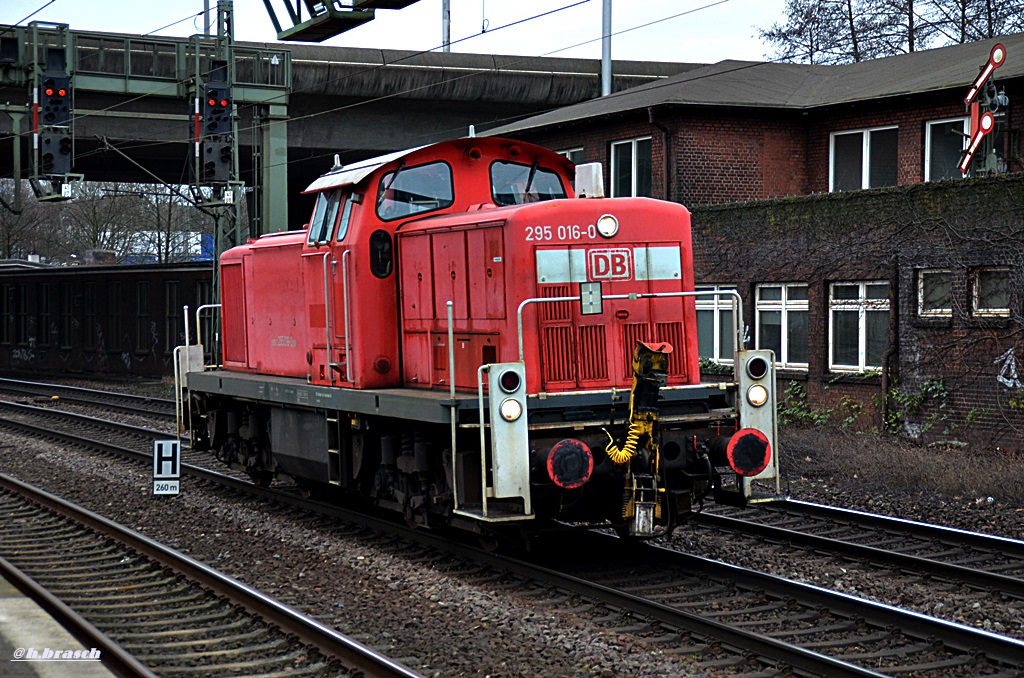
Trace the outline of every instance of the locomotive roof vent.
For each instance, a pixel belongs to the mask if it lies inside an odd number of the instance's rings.
[[[576,196],[582,198],[601,198],[605,197],[603,177],[603,169],[601,163],[588,163],[576,165],[575,188]]]

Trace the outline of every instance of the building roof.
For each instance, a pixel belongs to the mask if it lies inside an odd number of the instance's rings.
[[[828,106],[956,88],[966,92],[988,59],[993,46],[1000,42],[1006,47],[1007,59],[993,74],[993,80],[1024,76],[1024,32],[994,39],[843,65],[817,65],[727,60],[613,94],[527,118],[517,122],[488,130],[487,134],[500,135],[522,130],[561,125],[655,106],[674,105],[806,110]]]

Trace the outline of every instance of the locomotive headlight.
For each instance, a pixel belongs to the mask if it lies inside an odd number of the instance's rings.
[[[619,222],[615,216],[609,214],[605,214],[598,218],[596,225],[598,232],[603,236],[607,238],[611,238],[618,232],[619,226]]]
[[[523,414],[523,407],[520,402],[512,398],[507,398],[500,404],[499,411],[502,418],[509,422],[514,422]]]
[[[761,407],[769,400],[769,394],[766,388],[760,384],[753,384],[747,391],[746,396],[749,403],[756,407]]]

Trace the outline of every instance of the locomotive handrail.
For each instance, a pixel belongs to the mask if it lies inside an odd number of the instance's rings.
[[[202,344],[200,314],[202,311],[212,309],[220,309],[223,305],[219,303],[209,303],[200,305],[196,309],[196,322],[197,344]],[[187,309],[186,311],[186,329],[185,344],[190,345],[189,330],[187,323]],[[221,364],[215,360],[213,365],[203,366],[217,368]],[[217,348],[219,354],[219,347],[215,345],[214,347],[211,347],[211,356],[214,356],[213,349]]]
[[[743,337],[740,329],[741,325],[739,318],[742,307],[742,298],[736,290],[701,290],[703,291],[680,292],[630,293],[626,294],[602,295],[602,300],[617,300],[626,299],[633,300],[649,298],[675,298],[705,296],[727,296],[732,297],[733,311],[732,315],[733,329],[736,345],[741,351],[744,347]],[[517,311],[518,333],[518,353],[519,361],[524,361],[524,349],[523,311],[529,304],[548,302],[548,303],[561,302],[582,301],[582,295],[573,296],[530,298],[523,300],[520,304]]]
[[[332,383],[333,383],[333,373],[332,369],[336,364],[332,362],[331,323],[331,307],[329,293],[329,276],[327,259],[334,253],[329,250],[322,256],[323,270],[323,286],[325,305],[324,304],[325,316],[326,350],[326,360],[328,372]]]
[[[457,405],[455,399],[455,392],[454,373],[455,369],[454,354],[453,301],[448,299],[447,304],[449,364],[450,376],[450,396],[452,403],[450,408],[451,438],[451,453],[453,481],[453,504],[456,509],[459,505],[457,487],[458,483],[454,481],[457,465],[457,451],[456,447],[457,439]],[[481,416],[483,410],[481,405]],[[481,422],[481,432],[483,427]]]
[[[479,415],[480,457],[481,473],[481,509],[482,515],[486,518],[488,514],[487,503],[486,446],[484,414],[484,399],[483,376],[484,371],[489,371],[491,365],[487,364],[481,364],[477,370],[478,399]],[[456,467],[455,465],[456,459],[453,455],[453,478]],[[457,485],[457,482],[452,484]]]
[[[345,329],[344,348],[345,352],[346,374],[346,381],[352,383],[351,370],[351,343],[350,320],[349,286],[348,275],[348,260],[351,252],[351,248],[344,250],[342,257],[343,302]],[[328,354],[328,361],[331,359]]]

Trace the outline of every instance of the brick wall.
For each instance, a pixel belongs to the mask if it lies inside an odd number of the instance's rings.
[[[754,335],[754,285],[765,282],[807,282],[809,303],[809,369],[780,373],[781,389],[793,378],[804,384],[810,408],[834,408],[839,419],[848,415],[851,401],[863,408],[859,426],[882,426],[885,402],[891,419],[907,432],[926,440],[953,438],[999,446],[1019,447],[1024,439],[1024,409],[1015,403],[1024,395],[1020,385],[1024,364],[1015,379],[1007,363],[1024,358],[1024,174],[916,184],[901,187],[693,209],[696,280],[737,286],[745,300],[744,318]],[[829,283],[849,281],[889,281],[891,351],[884,374],[852,374],[829,370]],[[970,276],[979,267],[1005,266],[1010,272],[1009,317],[977,317],[972,311]],[[918,271],[923,268],[951,270],[953,309],[948,318],[932,319],[918,317]]]

